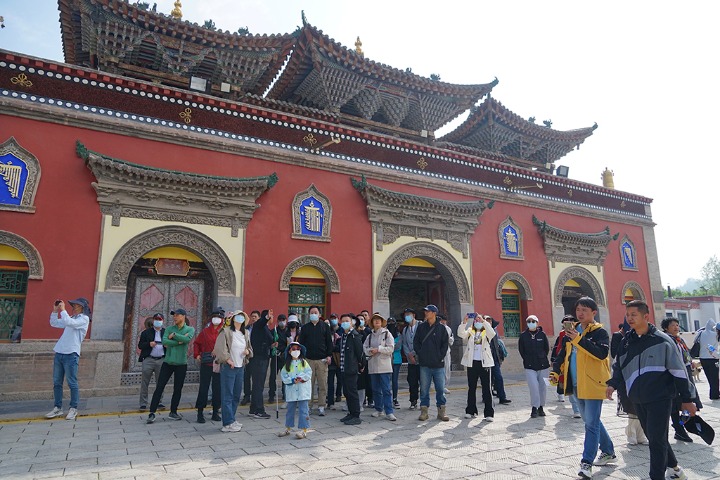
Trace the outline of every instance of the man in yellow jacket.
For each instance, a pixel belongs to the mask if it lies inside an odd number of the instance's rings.
[[[579,476],[588,479],[592,477],[592,467],[608,464],[616,459],[613,443],[601,421],[602,402],[606,397],[606,381],[610,379],[609,336],[601,324],[595,321],[598,306],[592,298],[582,297],[576,302],[575,315],[578,321],[574,328],[567,332],[563,340],[563,346],[553,365],[552,379],[556,382],[560,372],[564,373],[564,390],[566,394],[574,394],[578,400],[578,404],[585,426],[585,438]],[[595,459],[599,448],[601,454]]]

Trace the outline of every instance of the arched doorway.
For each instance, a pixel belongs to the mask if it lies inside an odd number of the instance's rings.
[[[412,308],[418,312],[418,317],[422,318],[420,312],[427,304],[435,304],[441,312],[446,313],[450,302],[447,294],[446,283],[442,275],[433,263],[418,257],[414,257],[407,260],[400,265],[393,276],[390,286],[389,297],[390,306],[389,315],[398,318],[402,318],[402,313],[405,308]]]
[[[597,279],[587,270],[581,267],[576,266],[574,267],[569,267],[560,274],[556,282],[554,295],[555,297],[555,305],[562,308],[562,315],[568,314],[575,315],[575,304],[578,299],[583,296],[587,296],[593,298],[600,308],[606,305],[602,288]]]
[[[328,316],[330,312],[331,293],[340,293],[340,287],[339,277],[331,264],[321,257],[307,255],[297,258],[286,266],[280,280],[280,291],[288,291],[288,299],[289,311],[298,315],[302,324],[308,320],[308,309],[314,305],[320,307],[321,315]]]
[[[528,307],[527,302],[532,299],[532,291],[526,279],[520,274],[516,272],[508,272],[501,277],[496,286],[496,298],[501,300],[503,333],[507,337],[519,337],[522,330],[523,320],[528,313]]]
[[[631,301],[636,300],[646,301],[646,297],[642,288],[637,282],[633,281],[627,281],[622,288],[622,303],[626,304]]]
[[[42,279],[44,272],[42,260],[38,252],[33,245],[21,236],[5,231],[0,230],[0,342],[20,342],[23,323],[28,284],[29,279]]]

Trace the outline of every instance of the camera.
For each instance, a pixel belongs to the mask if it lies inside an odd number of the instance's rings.
[[[63,301],[58,299],[56,301],[55,299],[54,305],[57,306]]]

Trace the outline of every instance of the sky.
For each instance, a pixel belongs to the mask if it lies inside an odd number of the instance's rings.
[[[602,185],[601,172],[607,167],[614,172],[615,188],[653,198],[652,209],[663,286],[679,287],[689,278],[700,278],[702,267],[712,255],[720,256],[720,224],[715,219],[720,168],[716,144],[720,99],[718,58],[720,1],[659,1],[485,1],[367,0],[363,1],[235,0],[182,0],[183,19],[200,24],[211,18],[219,29],[234,31],[245,26],[254,34],[289,33],[302,24],[301,13],[303,9],[308,22],[350,49],[359,35],[366,58],[426,76],[439,73],[442,81],[461,84],[489,83],[497,76],[499,82],[491,95],[523,118],[536,117],[538,123],[550,119],[555,130],[570,130],[599,124],[599,128],[577,149],[556,163],[569,166],[571,179]],[[63,62],[57,0],[0,0],[0,16],[4,16],[6,28],[0,30],[0,48]],[[158,12],[170,13],[174,0],[158,0]],[[464,115],[437,133],[444,134],[464,119]]]

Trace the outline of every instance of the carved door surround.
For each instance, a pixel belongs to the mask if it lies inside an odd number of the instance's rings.
[[[44,275],[44,267],[42,259],[39,252],[34,245],[23,237],[14,233],[3,230],[0,230],[0,244],[12,247],[18,250],[25,258],[28,265],[29,275],[28,279],[37,280],[42,280]]]

